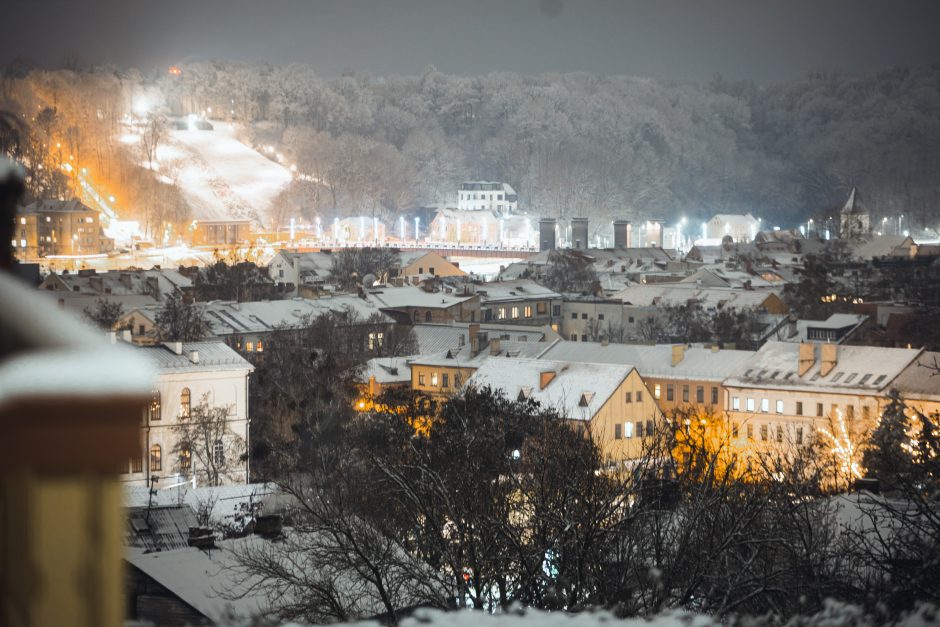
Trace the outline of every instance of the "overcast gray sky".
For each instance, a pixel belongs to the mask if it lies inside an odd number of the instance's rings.
[[[752,78],[759,81],[785,79],[818,69],[864,70],[883,66],[940,61],[940,0],[919,0],[321,0],[0,0],[4,35],[0,39],[0,63],[23,57],[54,67],[71,55],[83,63],[107,63],[153,69],[189,59],[222,59],[310,63],[321,76],[336,76],[346,69],[367,70],[375,74],[416,74],[430,64],[447,73],[475,74],[501,70],[528,73],[580,71],[697,80],[719,73],[732,78]]]

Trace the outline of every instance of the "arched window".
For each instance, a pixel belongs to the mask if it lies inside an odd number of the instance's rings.
[[[415,310],[413,314],[414,322],[417,323],[419,322],[419,311]]]
[[[187,445],[180,448],[179,455],[179,470],[184,473],[189,472],[192,466],[192,454],[190,449]]]
[[[162,450],[160,445],[155,444],[150,447],[150,472],[161,471],[162,469]]]
[[[150,421],[157,421],[161,420],[161,397],[159,392],[154,392],[148,409],[148,416]]]
[[[191,393],[189,388],[183,388],[180,398],[180,417],[185,418],[189,418],[191,413]]]
[[[432,314],[431,311],[426,311],[425,316],[425,321],[427,322],[431,322],[432,318]]]

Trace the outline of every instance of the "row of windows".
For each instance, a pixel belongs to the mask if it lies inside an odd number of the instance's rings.
[[[706,402],[706,397],[705,386],[699,384],[695,389],[695,402],[701,404]],[[710,404],[717,405],[719,401],[719,391],[717,386],[710,386]],[[672,384],[666,384],[666,401],[675,401],[675,386]],[[686,403],[690,402],[690,385],[683,385],[681,390],[682,402]],[[654,384],[654,396],[657,400],[661,399],[662,393],[662,384]]]
[[[155,444],[149,448],[149,472],[161,472],[163,469],[163,451],[161,445]],[[178,470],[181,472],[187,472],[191,470],[192,466],[192,451],[187,447],[182,447],[179,453],[178,462]],[[213,450],[213,463],[217,466],[222,466],[225,462],[225,448],[222,440],[217,440],[214,445]],[[143,472],[143,457],[131,458],[124,470],[125,473],[136,474]]]
[[[440,375],[436,372],[431,372],[429,378],[431,387],[438,387],[446,389],[450,387],[450,378],[449,373],[441,373]],[[453,377],[454,388],[460,388],[462,381],[461,374],[458,371]],[[418,384],[425,387],[427,378],[425,373],[418,373]]]
[[[754,440],[756,434],[762,442],[773,441],[777,443],[783,443],[784,439],[785,429],[784,425],[780,424],[761,423],[757,425],[750,423],[746,423],[744,432],[747,440]],[[792,440],[797,444],[803,444],[808,442],[804,425],[795,425],[792,430]],[[736,421],[732,425],[732,438],[737,439],[741,437],[740,426]]]
[[[161,396],[158,392],[154,392],[147,410],[149,421],[160,421],[162,417],[161,406]],[[189,388],[183,388],[180,395],[180,409],[179,416],[182,418],[188,418],[191,414],[191,392]]]
[[[460,200],[487,200],[487,194],[482,194],[460,193]],[[488,199],[492,201],[493,200],[504,200],[504,194],[495,194],[496,198],[494,198],[494,194],[490,193]]]
[[[651,419],[646,421],[626,422],[622,424],[618,423],[614,424],[614,439],[627,439],[647,437],[653,435],[654,428],[654,424]]]
[[[596,316],[598,320],[601,321],[605,320],[605,314],[600,313]],[[578,312],[571,312],[571,319],[578,319]],[[580,315],[581,319],[586,320],[588,319],[588,313],[581,313]]]
[[[750,412],[757,412],[758,400],[749,397],[745,399],[744,410]],[[763,397],[759,401],[760,413],[771,413],[771,400]],[[785,403],[782,399],[773,401],[774,413],[779,414],[785,414]],[[804,403],[800,401],[795,401],[793,414],[798,416],[807,415],[804,411]],[[845,406],[844,415],[847,419],[854,419],[856,414],[854,405],[849,404]],[[731,397],[731,409],[739,412],[742,408],[741,397]],[[815,416],[820,417],[825,416],[824,403],[815,403]],[[866,420],[871,418],[871,408],[864,404],[861,408],[861,417]],[[830,414],[835,415],[839,409],[839,405],[833,403],[830,407]]]

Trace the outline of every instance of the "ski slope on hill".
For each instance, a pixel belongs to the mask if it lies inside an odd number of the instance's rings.
[[[285,188],[291,179],[291,172],[234,138],[232,125],[213,121],[214,130],[173,130],[158,148],[157,155],[162,173],[176,184],[191,208],[193,220],[251,219],[260,227],[269,226],[271,204],[276,195]]]

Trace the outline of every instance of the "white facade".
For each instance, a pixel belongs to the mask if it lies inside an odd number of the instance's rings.
[[[231,449],[233,444],[246,450],[250,439],[248,407],[248,379],[254,367],[223,342],[168,343],[140,349],[155,364],[158,374],[152,403],[143,413],[141,425],[141,458],[129,460],[120,479],[129,484],[147,486],[150,479],[155,478],[154,489],[167,489],[181,483],[199,486],[206,484],[206,468],[201,468],[197,454],[192,455],[188,466],[174,450],[179,440],[177,429],[181,419],[205,401],[210,408],[229,408],[226,440],[219,449],[223,452]],[[248,479],[248,462],[225,463],[227,471],[220,478],[223,484],[246,483]]]
[[[517,193],[508,183],[481,181],[460,183],[457,196],[459,211],[476,211],[487,210],[499,213],[512,213],[516,212],[518,205]]]
[[[760,221],[748,213],[746,214],[717,214],[708,221],[706,228],[707,239],[720,241],[726,236],[730,236],[734,242],[745,243],[752,242],[760,229]]]

